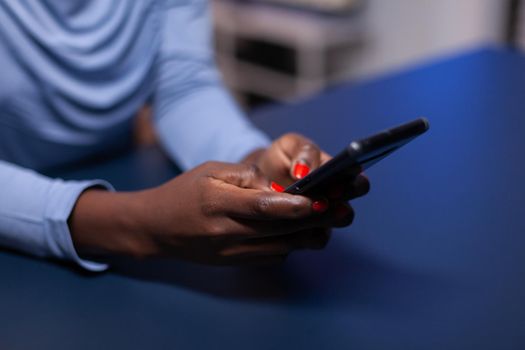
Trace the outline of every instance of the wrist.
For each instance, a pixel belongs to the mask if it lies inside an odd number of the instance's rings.
[[[118,193],[110,192],[99,189],[89,189],[80,195],[69,219],[69,225],[73,243],[78,254],[85,259],[102,260],[106,257],[117,255],[128,255],[138,257],[147,255],[147,236],[144,229],[146,220],[143,216],[145,204],[140,193]]]

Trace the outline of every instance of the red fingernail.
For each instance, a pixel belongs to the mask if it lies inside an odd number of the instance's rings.
[[[272,181],[271,184],[271,189],[277,192],[282,192],[286,189],[284,187]]]
[[[314,201],[312,205],[312,209],[317,212],[321,212],[319,213],[325,212],[328,208],[328,202],[325,200],[316,200],[318,201]]]
[[[303,163],[296,163],[295,167],[294,165],[293,173],[296,178],[301,179],[307,175],[310,171],[310,170],[309,166]]]

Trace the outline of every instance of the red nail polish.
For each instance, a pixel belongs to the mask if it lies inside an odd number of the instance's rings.
[[[314,201],[312,205],[312,209],[317,212],[321,212],[319,213],[325,212],[328,208],[328,202],[325,200],[316,200],[318,201]]]
[[[310,171],[310,170],[309,166],[303,163],[296,163],[295,167],[294,165],[293,173],[296,178],[301,179],[307,175]]]
[[[277,192],[282,192],[286,189],[284,187],[272,181],[271,184],[271,189]]]

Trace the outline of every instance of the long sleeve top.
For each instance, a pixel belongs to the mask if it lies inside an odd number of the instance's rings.
[[[103,270],[108,266],[81,259],[74,249],[67,222],[78,196],[86,189],[93,186],[102,186],[112,190],[111,184],[101,180],[69,181],[48,178],[37,173],[44,169],[76,161],[129,144],[134,114],[147,102],[153,107],[154,123],[162,146],[177,164],[186,169],[208,160],[237,162],[254,149],[267,146],[269,141],[265,135],[251,125],[238,109],[222,85],[214,63],[210,39],[210,25],[207,0],[39,0],[0,0],[0,245],[36,255],[71,260],[90,270]]]

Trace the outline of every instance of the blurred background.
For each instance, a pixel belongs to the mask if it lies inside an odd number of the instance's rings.
[[[525,26],[521,25],[521,19],[525,20],[525,9],[520,0],[279,0],[212,0],[215,28],[215,43],[218,63],[227,84],[240,103],[248,110],[270,103],[285,103],[311,95],[345,80],[365,79],[399,70],[480,46],[507,45],[518,49],[525,46]]]

